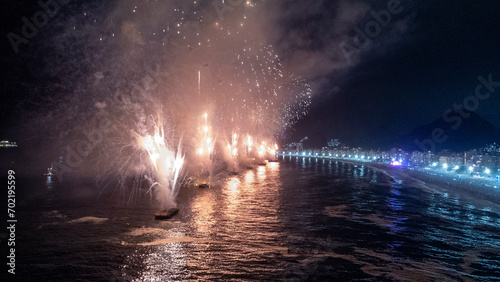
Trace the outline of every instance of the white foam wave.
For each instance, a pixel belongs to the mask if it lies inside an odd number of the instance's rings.
[[[84,217],[73,220],[68,221],[67,223],[89,223],[100,224],[108,220],[108,218],[101,218],[89,216],[85,216],[87,217]]]
[[[190,237],[170,237],[168,238],[158,239],[150,242],[138,243],[137,244],[137,245],[144,246],[149,246],[164,245],[172,243],[185,242],[209,243],[222,243],[220,242],[214,241],[206,239]]]
[[[127,233],[126,235],[133,236],[153,235],[159,235],[157,236],[163,235],[167,233],[166,230],[158,228],[148,228],[144,227],[142,228],[137,228]]]

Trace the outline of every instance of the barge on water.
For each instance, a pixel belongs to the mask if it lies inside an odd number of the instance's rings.
[[[179,209],[177,208],[170,208],[169,210],[165,209],[154,213],[155,220],[156,219],[161,220],[168,219],[172,217],[178,213]]]

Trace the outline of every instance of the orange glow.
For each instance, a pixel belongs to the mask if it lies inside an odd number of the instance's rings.
[[[247,144],[248,152],[250,152],[252,148],[252,140],[251,136],[248,136],[247,140]]]
[[[278,169],[279,165],[279,163],[277,162],[269,162],[268,165],[273,171]]]
[[[239,192],[239,188],[240,182],[238,178],[234,177],[233,178],[232,177],[228,183],[228,190],[233,193],[235,193]]]
[[[245,183],[253,183],[254,179],[254,172],[251,170],[249,170],[245,175]]]
[[[266,167],[264,166],[259,166],[257,170],[257,175],[259,180],[263,180],[266,179]]]

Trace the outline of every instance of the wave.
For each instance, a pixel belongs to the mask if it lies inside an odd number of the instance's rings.
[[[144,246],[151,246],[164,245],[172,243],[187,242],[208,243],[222,243],[222,242],[205,239],[200,238],[188,237],[170,237],[168,238],[159,239],[152,241],[148,242],[138,243],[135,245]],[[124,244],[123,241],[122,244]]]
[[[159,235],[157,236],[164,235],[166,232],[166,230],[158,228],[148,228],[144,227],[142,228],[137,228],[127,233],[126,235],[133,236],[153,235]]]
[[[68,221],[67,223],[89,223],[100,224],[108,220],[108,218],[101,218],[89,216],[85,216],[87,217],[82,217],[77,219]]]
[[[58,211],[56,210],[55,210],[48,212],[44,213],[44,217],[53,218],[65,219],[67,216],[63,214],[62,214]]]
[[[350,214],[346,209],[347,209],[347,206],[345,205],[339,205],[335,206],[326,206],[324,212],[327,216],[332,217],[338,217],[343,218]]]

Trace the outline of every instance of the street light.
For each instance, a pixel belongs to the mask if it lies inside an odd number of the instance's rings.
[[[471,166],[467,169],[470,169],[468,170],[472,172],[474,168]]]
[[[484,172],[487,174],[490,174],[491,170],[490,172],[490,169],[486,168]]]

